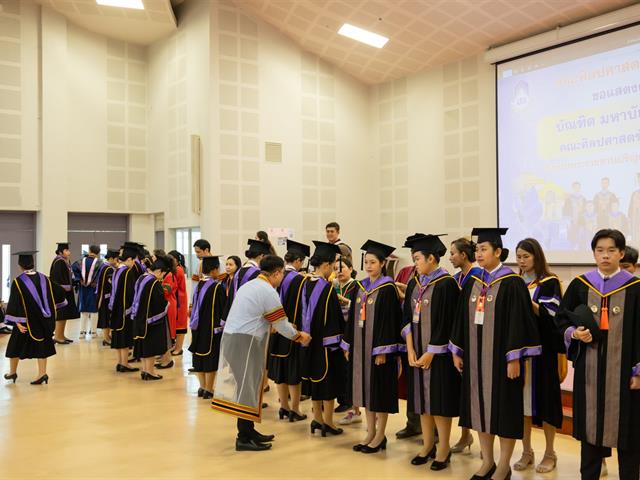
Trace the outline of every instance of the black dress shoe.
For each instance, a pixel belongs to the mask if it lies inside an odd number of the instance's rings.
[[[413,437],[419,435],[421,435],[422,432],[411,427],[408,426],[403,429],[397,432],[396,434],[396,438],[399,439],[405,439]]]
[[[310,430],[311,434],[314,434],[316,430],[322,430],[322,424],[313,419],[310,425]]]
[[[112,343],[105,341],[107,340],[103,340],[102,342],[102,346],[110,346],[111,344]]]
[[[335,436],[335,435],[339,435],[343,433],[343,429],[341,428],[337,428],[335,429],[326,424],[322,424],[322,431],[321,435],[322,437],[326,437],[328,433]]]
[[[301,421],[307,419],[307,415],[303,414],[299,414],[292,410],[289,413],[289,422],[291,423]]]
[[[9,380],[13,380],[11,381],[15,384],[18,377],[17,372],[16,373],[10,374],[4,374],[4,379]]]
[[[38,379],[29,383],[32,385],[40,385],[43,383],[48,384],[48,382],[49,378],[47,374],[45,374]]]
[[[281,420],[285,418],[289,418],[290,412],[290,411],[283,408],[280,408],[278,414],[280,420]]]
[[[147,372],[144,372],[143,378],[142,379],[146,381],[150,381],[161,380],[163,377],[160,375],[154,375]]]
[[[357,444],[352,447],[353,451],[360,452],[365,445],[363,444]]]
[[[426,464],[431,459],[435,459],[436,453],[436,447],[434,446],[430,452],[424,457],[418,455],[411,460],[411,464],[417,466]]]
[[[495,472],[497,468],[497,466],[494,462],[494,464],[488,472],[487,474],[483,475],[473,475],[470,480],[489,480]]]
[[[360,452],[365,454],[369,454],[376,453],[382,450],[386,450],[387,442],[387,440],[386,435],[383,440],[379,445],[375,447],[371,447],[370,445],[365,445],[361,448]]]
[[[430,467],[431,470],[435,471],[439,471],[444,469],[448,467],[450,463],[451,456],[451,452],[450,452],[445,460],[441,462],[434,459]]]
[[[160,369],[165,369],[172,368],[174,365],[174,361],[172,360],[166,364],[157,363],[155,364],[155,368]]]
[[[203,388],[199,388],[197,394],[198,392],[198,397],[202,397],[204,393],[205,390]]]
[[[269,443],[265,443],[257,442],[256,440],[252,439],[245,441],[236,438],[236,451],[262,451],[270,449],[272,445]]]
[[[2,326],[1,328],[0,326],[0,334],[10,334],[12,333],[12,329],[11,328],[6,326]]]
[[[342,413],[346,412],[351,409],[351,406],[349,405],[337,405],[339,406],[335,408],[334,412],[338,413]]]
[[[251,435],[252,440],[253,440],[259,443],[266,443],[275,440],[275,435],[264,435],[254,430]]]
[[[204,399],[209,399],[213,398],[213,393],[209,391],[205,390],[202,397]]]
[[[176,352],[172,351],[171,354],[173,356],[179,356],[183,355],[183,350],[178,351],[180,352]]]
[[[139,371],[139,368],[133,367],[129,367],[125,365],[119,364],[118,364],[116,368],[116,371],[123,373],[128,372],[134,372]]]

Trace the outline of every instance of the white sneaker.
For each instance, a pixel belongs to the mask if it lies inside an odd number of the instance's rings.
[[[361,414],[357,414],[353,411],[349,411],[338,423],[340,425],[349,425],[355,423],[361,423],[362,421],[362,416]]]

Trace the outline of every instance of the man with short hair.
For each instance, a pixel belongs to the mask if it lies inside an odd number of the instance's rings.
[[[329,222],[325,228],[325,232],[328,243],[334,244],[339,247],[341,252],[341,256],[346,258],[352,262],[352,249],[345,243],[340,239],[340,225],[336,222]]]
[[[211,256],[211,246],[210,242],[204,239],[199,239],[194,242],[193,247],[194,252],[196,256],[199,260],[198,272],[193,272],[192,275],[191,280],[195,282],[199,282],[202,278],[201,263],[201,258]]]
[[[279,334],[306,347],[311,339],[310,335],[302,331],[298,331],[288,320],[276,290],[283,280],[284,274],[284,261],[277,256],[267,255],[260,262],[260,273],[258,277],[246,283],[237,293],[226,320],[221,341],[220,356],[212,406],[216,410],[238,417],[237,424],[238,432],[236,443],[236,451],[258,451],[270,449],[274,435],[262,435],[254,429],[254,421],[260,422],[262,410],[263,380],[265,373],[267,351],[271,329],[275,329]]]

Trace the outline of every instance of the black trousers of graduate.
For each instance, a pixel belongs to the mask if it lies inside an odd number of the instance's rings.
[[[610,448],[591,445],[585,442],[581,442],[581,466],[580,468],[582,480],[598,480],[600,476],[602,464],[602,459],[610,456],[611,452]],[[619,475],[620,480],[638,480],[640,473],[640,450],[617,450],[618,455]]]
[[[254,422],[246,419],[238,418],[237,423],[238,439],[243,442],[249,442],[254,435],[255,430],[254,429]]]

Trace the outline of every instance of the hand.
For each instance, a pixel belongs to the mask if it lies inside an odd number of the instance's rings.
[[[429,369],[433,359],[434,355],[433,353],[429,353],[427,352],[422,355],[416,362],[418,366],[424,369]]]
[[[416,363],[417,361],[416,354],[414,350],[412,349],[410,350],[408,350],[408,362],[411,367],[418,367],[420,366]]]
[[[19,331],[24,334],[25,333],[27,332],[27,327],[26,327],[20,323],[17,323],[16,325]]]
[[[191,278],[193,282],[194,281],[198,281],[200,280],[200,276],[197,274],[192,274]]]
[[[343,350],[344,356],[347,362],[349,361],[349,352],[348,350],[344,350],[344,352]]]
[[[633,390],[640,390],[640,376],[632,376],[630,382],[630,389]]]
[[[400,282],[395,282],[396,287],[401,291],[403,292],[406,291],[408,285]]]
[[[338,299],[341,304],[345,304],[349,303],[349,299],[348,299],[342,295],[341,294],[337,294]]]
[[[507,375],[509,379],[516,379],[520,377],[520,361],[521,360],[517,359],[515,360],[509,361],[507,367]]]
[[[381,355],[376,355],[375,360],[375,365],[382,365],[386,363],[386,354],[379,354]]]
[[[455,368],[461,373],[463,372],[463,358],[453,354],[453,360]]]
[[[587,329],[583,326],[579,326],[573,333],[573,338],[580,341],[584,343],[591,343],[593,339],[590,330]]]
[[[311,337],[308,333],[304,332],[300,331],[302,332],[299,332],[299,337],[297,341],[303,346],[306,347],[310,344],[311,338]]]

